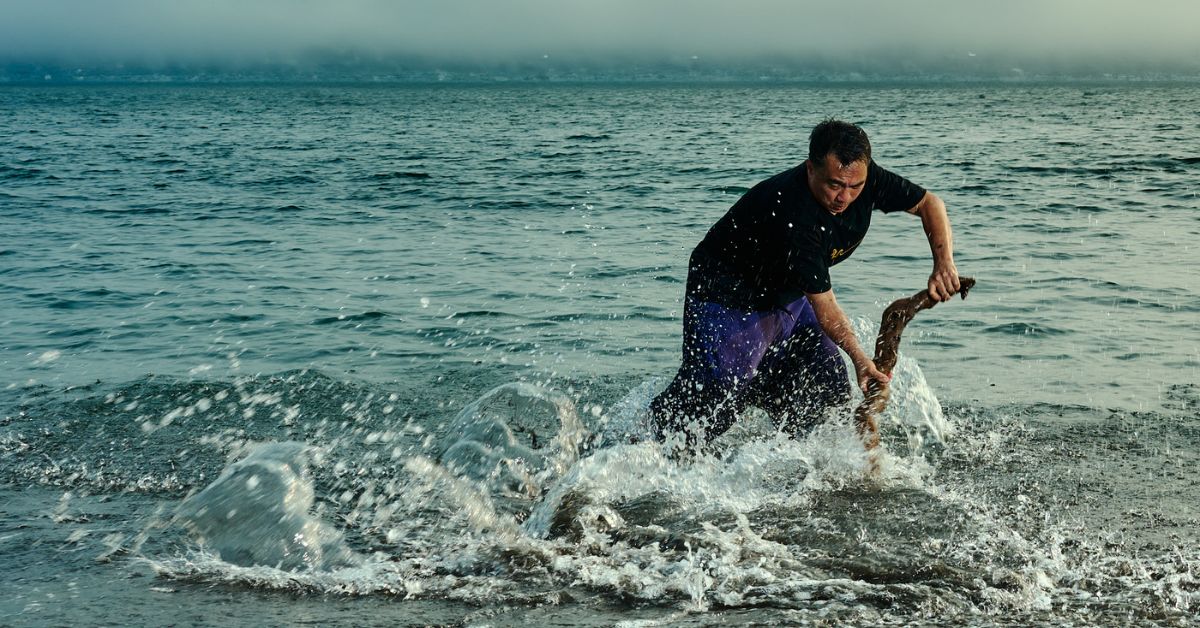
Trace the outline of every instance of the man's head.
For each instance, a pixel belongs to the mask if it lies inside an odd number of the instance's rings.
[[[866,133],[858,126],[830,118],[817,125],[810,136],[809,155],[807,163],[808,183],[814,197],[822,207],[834,214],[840,214],[857,198],[866,182],[867,166],[871,157],[871,147]]]

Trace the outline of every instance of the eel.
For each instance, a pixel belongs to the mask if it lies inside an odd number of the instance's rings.
[[[890,376],[896,364],[901,336],[908,323],[922,310],[930,308],[937,304],[926,288],[910,297],[898,299],[886,308],[883,314],[879,334],[876,341],[874,360],[877,369]],[[869,453],[872,472],[878,472],[875,450],[879,442],[879,431],[877,417],[885,408],[890,395],[890,385],[871,379],[863,400],[855,410],[855,424],[859,435]],[[976,281],[969,277],[960,277],[960,288],[958,293],[964,300]]]

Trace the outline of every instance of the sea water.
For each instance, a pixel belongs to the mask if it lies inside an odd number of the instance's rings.
[[[1188,84],[774,85],[168,85],[0,86],[0,608],[0,624],[566,624],[571,625],[1189,623],[1200,608],[1200,455],[1200,281],[1199,88]],[[687,252],[747,187],[803,160],[808,128],[828,115],[861,123],[871,133],[876,161],[939,194],[950,208],[959,270],[980,282],[971,295],[920,314],[907,330],[883,432],[883,475],[870,480],[846,416],[835,416],[803,440],[781,438],[761,411],[752,408],[712,452],[683,460],[645,441],[645,406],[677,368]],[[835,293],[868,344],[885,305],[922,288],[932,264],[917,218],[881,214],[855,257],[833,269]]]

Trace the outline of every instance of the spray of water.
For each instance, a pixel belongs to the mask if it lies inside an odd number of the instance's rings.
[[[999,503],[946,474],[940,452],[951,449],[958,465],[1002,464],[1024,432],[1002,426],[957,434],[914,361],[902,357],[895,372],[879,477],[865,479],[867,460],[848,413],[834,417],[798,441],[777,433],[769,417],[753,408],[705,454],[683,460],[644,438],[646,409],[661,381],[637,384],[586,427],[571,399],[545,387],[522,383],[499,386],[463,408],[437,438],[425,437],[423,450],[402,456],[390,479],[343,490],[343,525],[335,527],[313,509],[314,475],[346,469],[340,461],[325,460],[311,468],[313,449],[294,443],[263,444],[229,466],[211,486],[185,500],[176,516],[196,542],[185,557],[149,559],[164,576],[322,593],[382,594],[483,603],[556,604],[579,589],[619,599],[677,606],[683,612],[763,606],[806,609],[869,622],[886,619],[889,607],[926,617],[1048,613],[1062,600],[1135,591],[1160,601],[1164,616],[1197,605],[1194,554],[1142,562],[1088,544],[1070,524],[1052,521],[1027,498]],[[373,431],[363,441],[383,444]]]

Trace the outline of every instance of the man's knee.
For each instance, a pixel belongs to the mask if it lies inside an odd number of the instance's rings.
[[[690,449],[713,440],[731,427],[737,412],[737,403],[730,391],[715,386],[693,385],[676,386],[672,385],[652,401],[650,407],[650,427],[655,439],[662,443],[680,434]]]
[[[794,437],[805,435],[829,417],[831,413],[847,408],[851,399],[849,382],[845,380],[817,384],[809,380],[795,383],[789,387],[760,395],[758,405],[766,411],[778,428]]]

